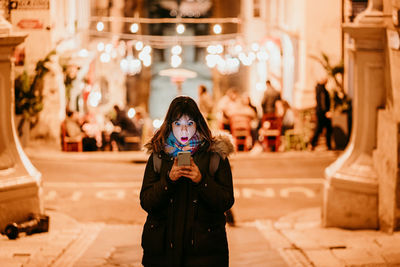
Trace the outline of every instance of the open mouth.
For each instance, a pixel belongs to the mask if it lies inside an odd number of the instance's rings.
[[[183,142],[187,142],[188,141],[188,137],[181,137],[181,141]]]

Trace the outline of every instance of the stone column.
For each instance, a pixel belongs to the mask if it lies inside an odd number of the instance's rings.
[[[322,221],[324,226],[330,226],[354,229],[378,229],[378,177],[373,165],[372,153],[377,144],[377,120],[378,108],[384,106],[385,100],[385,81],[384,68],[385,56],[384,52],[385,40],[385,34],[383,20],[382,1],[370,0],[367,9],[357,17],[353,23],[345,23],[342,28],[349,37],[349,42],[346,48],[351,64],[345,67],[354,89],[352,134],[346,150],[336,161],[325,170],[326,179],[324,191],[323,216]]]
[[[40,198],[41,186],[41,175],[33,166],[23,151],[17,136],[14,123],[14,85],[13,64],[11,60],[11,56],[15,47],[24,41],[26,35],[18,34],[11,34],[9,24],[2,27],[0,22],[0,119],[0,232],[4,232],[5,226],[9,223],[17,221],[23,221],[27,219],[30,213],[42,213],[43,209]],[[8,23],[3,20],[3,25]],[[4,31],[5,27],[8,30]]]
[[[379,224],[380,230],[390,233],[400,230],[400,151],[399,147],[400,141],[400,77],[398,74],[400,70],[400,48],[398,44],[399,35],[398,30],[398,25],[394,25],[394,20],[388,15],[385,20],[387,26],[386,30],[387,40],[386,77],[387,85],[386,104],[385,109],[379,110],[378,117],[377,142],[377,147],[373,153],[374,165],[377,171],[379,178]],[[400,8],[400,0],[393,0],[390,4],[385,2],[384,14],[392,14]]]

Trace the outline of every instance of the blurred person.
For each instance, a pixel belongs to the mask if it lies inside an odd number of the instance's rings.
[[[252,119],[251,121],[251,125],[252,143],[252,147],[254,147],[254,146],[258,140],[259,121],[260,121],[258,115],[257,108],[252,104],[251,99],[248,93],[245,93],[243,96],[243,101],[244,105],[249,107],[249,108],[253,110],[254,114]]]
[[[198,95],[199,97],[198,104],[200,111],[207,120],[208,121],[210,120],[210,116],[212,112],[213,106],[213,101],[212,97],[208,94],[207,89],[205,85],[199,85],[198,90]]]
[[[229,116],[228,115],[235,104],[237,100],[238,96],[238,94],[235,88],[229,88],[226,92],[217,103],[216,110],[217,118],[220,124],[222,129],[230,132],[231,131],[230,127]]]
[[[274,115],[276,112],[275,105],[276,101],[281,99],[281,97],[280,92],[273,87],[269,79],[266,82],[266,88],[261,104],[263,112],[263,115]]]
[[[331,145],[332,123],[331,119],[332,115],[330,108],[330,96],[328,91],[326,88],[327,80],[326,76],[318,82],[315,88],[316,98],[316,111],[317,123],[311,143],[310,150],[314,150],[318,143],[318,139],[324,128],[326,128],[326,145],[329,151],[332,149]]]
[[[153,266],[216,266],[229,267],[229,256],[227,239],[225,227],[226,221],[224,213],[232,207],[234,199],[231,168],[227,156],[233,152],[233,145],[226,136],[212,136],[211,132],[195,101],[189,97],[179,96],[171,102],[163,123],[151,139],[145,146],[151,154],[146,165],[143,182],[140,194],[140,203],[142,207],[148,214],[143,230],[142,237],[143,256],[142,263],[144,267]],[[180,151],[189,151],[191,155],[189,166],[178,166],[177,156]]]
[[[140,136],[140,132],[135,124],[131,118],[129,118],[127,113],[125,110],[121,110],[118,105],[114,105],[115,117],[112,121],[115,127],[114,131],[111,135],[111,143],[114,148],[113,151],[115,148],[115,144],[117,144],[118,150],[121,151],[125,150],[126,145],[125,138],[125,137]]]
[[[258,138],[258,126],[259,122],[256,107],[252,105],[251,100],[248,94],[246,93],[242,95],[239,98],[227,112],[227,115],[229,119],[234,116],[240,116],[247,117],[251,131],[252,142],[251,147],[253,147],[255,143],[255,142]]]
[[[67,111],[66,117],[64,121],[65,128],[66,132],[66,135],[76,141],[80,141],[85,135],[81,128],[79,121],[78,113],[73,111]]]
[[[93,113],[87,113],[85,116],[84,121],[82,125],[82,130],[84,131],[85,135],[85,136],[82,141],[83,149],[83,151],[97,151],[102,145],[102,133],[100,125],[97,122],[95,117]]]
[[[148,141],[152,136],[154,132],[153,126],[153,122],[146,111],[143,107],[140,106],[135,108],[136,112],[136,113],[133,119],[134,123],[140,134],[143,143],[147,143]]]

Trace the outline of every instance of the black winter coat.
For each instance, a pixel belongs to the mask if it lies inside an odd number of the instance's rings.
[[[324,84],[322,84],[318,83],[316,86],[315,91],[316,89],[316,100],[317,104],[316,109],[316,113],[317,117],[321,118],[325,118],[325,113],[329,111],[330,109],[330,97],[329,93],[326,88]]]
[[[156,173],[153,166],[153,155],[149,157],[145,171],[140,197],[141,206],[148,214],[144,227],[142,237],[143,257],[142,262],[144,266],[171,266],[175,267],[184,266],[216,266],[221,267],[229,265],[229,259],[228,246],[225,228],[225,219],[224,212],[231,208],[234,202],[231,168],[228,160],[225,156],[220,158],[219,164],[214,176],[210,175],[209,166],[211,152],[207,151],[207,145],[202,147],[192,156],[201,173],[202,179],[199,184],[193,183],[190,179],[183,177],[174,182],[169,179],[169,172],[173,164],[173,158],[162,151],[158,156],[162,159],[160,172]]]

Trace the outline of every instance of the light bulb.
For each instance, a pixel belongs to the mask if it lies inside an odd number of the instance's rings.
[[[178,24],[176,28],[177,33],[179,34],[183,34],[185,30],[185,26],[182,24]]]
[[[260,47],[258,43],[252,43],[251,46],[252,50],[256,52],[258,51]]]
[[[136,41],[135,48],[138,52],[139,51],[142,50],[143,46],[143,42],[142,41],[138,41],[137,43]]]
[[[222,32],[222,28],[221,25],[217,24],[216,23],[213,27],[213,30],[215,34],[220,34]]]
[[[104,30],[104,23],[102,22],[98,22],[96,26],[97,31],[101,31],[100,32]]]
[[[144,53],[149,54],[152,50],[151,46],[147,45],[145,47],[144,45],[143,51]]]
[[[172,55],[171,58],[171,66],[175,68],[179,66],[182,62],[182,60],[180,56],[176,55]]]
[[[135,116],[136,112],[134,108],[130,108],[127,113],[127,116],[131,119]]]
[[[101,42],[97,44],[97,50],[100,52],[104,50],[105,48],[105,44],[102,42]]]
[[[131,33],[137,33],[139,28],[138,24],[137,23],[133,23],[132,25],[131,23],[130,29]]]
[[[182,50],[182,47],[180,45],[176,45],[171,48],[171,53],[175,55],[177,55],[181,54]]]

